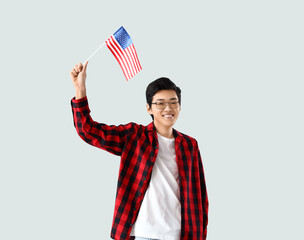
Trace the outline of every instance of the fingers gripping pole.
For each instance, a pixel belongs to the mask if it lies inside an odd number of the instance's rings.
[[[105,42],[102,43],[104,44],[102,44],[88,57],[85,61],[85,62],[90,60],[105,44]]]

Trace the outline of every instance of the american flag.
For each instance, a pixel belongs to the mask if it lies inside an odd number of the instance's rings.
[[[110,36],[106,43],[107,46],[114,56],[118,62],[127,80],[128,80],[135,76],[142,68],[139,62],[137,54],[133,43],[129,35],[126,30],[122,27],[121,27],[111,36]]]

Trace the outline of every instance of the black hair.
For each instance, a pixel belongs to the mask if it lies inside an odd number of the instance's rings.
[[[150,108],[151,108],[153,96],[159,91],[162,90],[173,90],[175,91],[179,101],[179,104],[181,104],[181,89],[175,85],[175,83],[170,80],[171,79],[164,77],[162,77],[155,80],[148,85],[146,89],[146,100]],[[154,120],[154,118],[152,114],[150,114],[153,120]]]

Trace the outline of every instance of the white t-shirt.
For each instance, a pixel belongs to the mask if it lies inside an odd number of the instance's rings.
[[[181,208],[180,199],[179,176],[176,160],[175,147],[175,138],[171,139],[164,137],[157,133],[159,145],[159,151],[155,162],[153,168],[150,182],[144,197],[136,220],[132,228],[130,236],[135,236],[139,237],[152,238],[164,240],[180,240],[181,224]]]

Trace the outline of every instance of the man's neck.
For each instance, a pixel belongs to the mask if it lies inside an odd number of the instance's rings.
[[[155,127],[158,133],[163,136],[167,138],[174,138],[173,132],[173,128],[172,127],[166,128],[168,127],[158,126],[158,124],[154,122]]]

